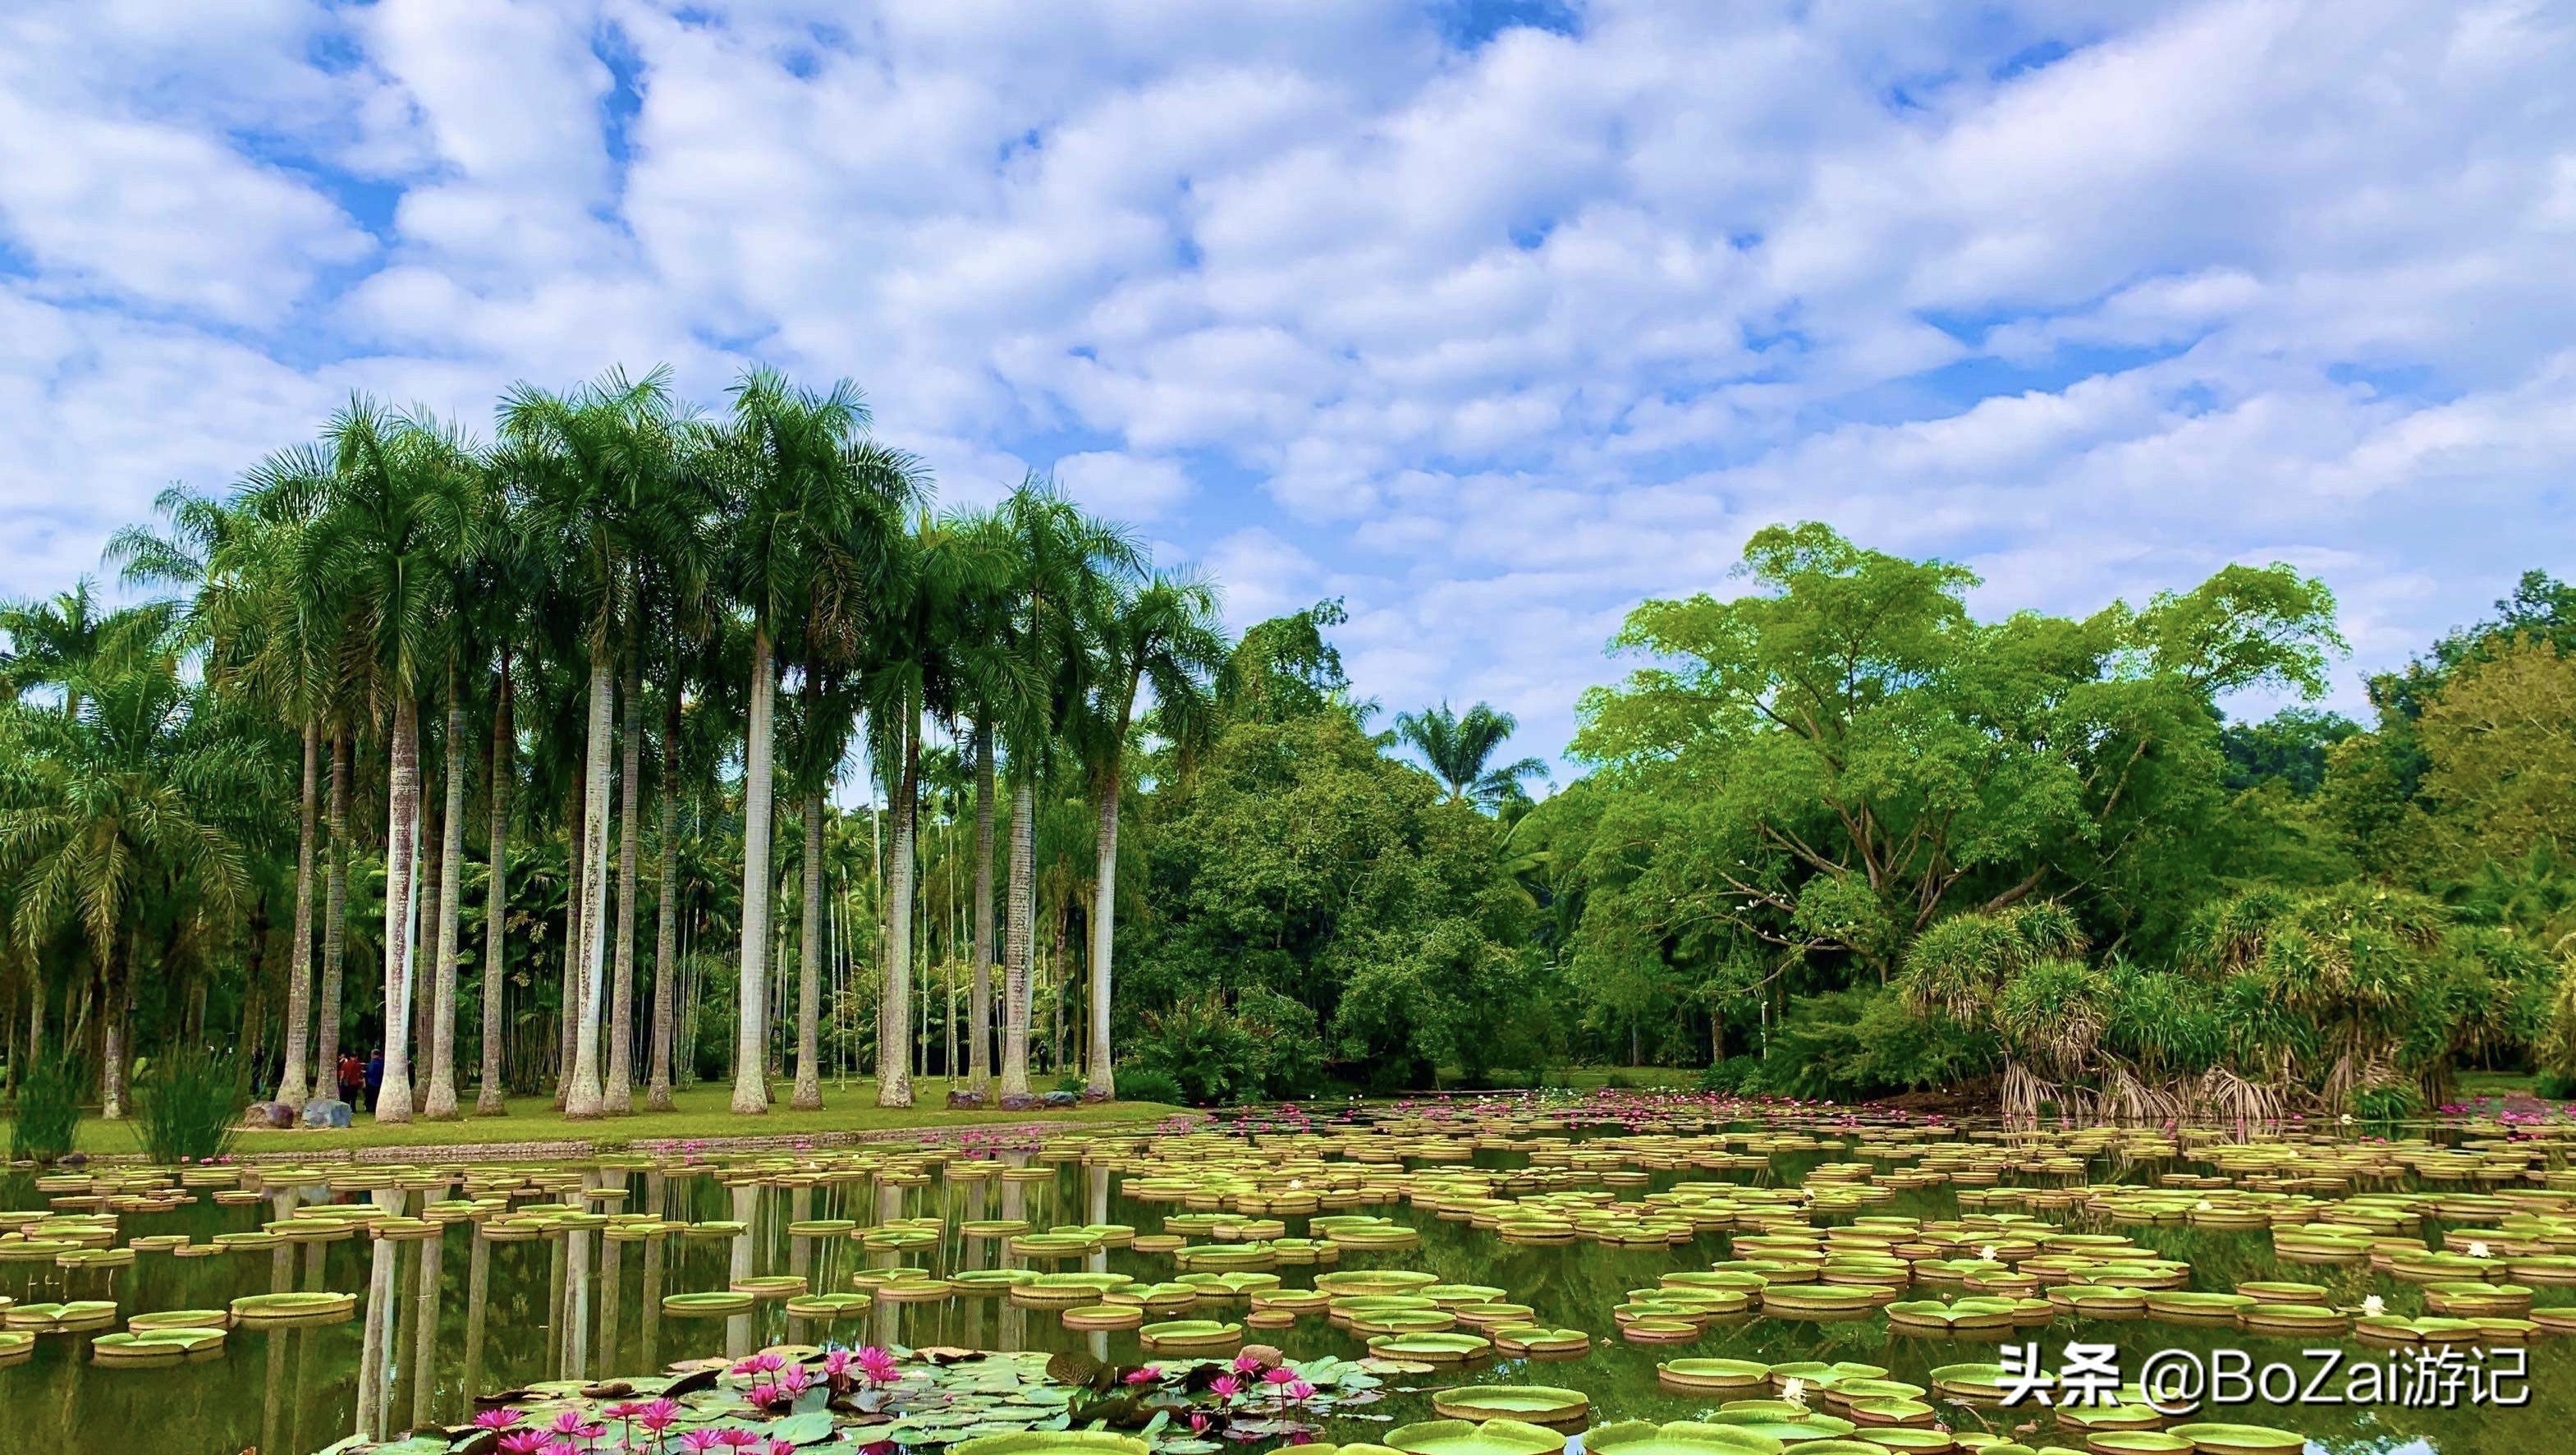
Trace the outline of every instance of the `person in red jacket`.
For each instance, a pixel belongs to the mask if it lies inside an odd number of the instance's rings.
[[[336,1075],[340,1099],[354,1110],[359,1109],[362,1089],[364,1084],[364,1065],[353,1051],[344,1051],[337,1062]]]

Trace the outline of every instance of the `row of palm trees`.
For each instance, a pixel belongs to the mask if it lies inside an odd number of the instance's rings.
[[[1152,567],[1135,537],[1032,478],[992,509],[936,511],[919,461],[875,439],[858,389],[806,390],[767,370],[742,375],[719,413],[682,407],[660,369],[556,392],[521,384],[503,396],[489,444],[428,413],[352,399],[312,443],[277,452],[223,496],[173,489],[155,526],[121,532],[109,550],[129,584],[166,593],[104,652],[88,597],[19,609],[9,621],[11,687],[51,697],[15,716],[14,734],[109,735],[158,710],[154,772],[118,777],[113,743],[82,756],[66,741],[13,762],[97,761],[103,779],[156,785],[106,828],[64,803],[70,784],[0,781],[0,881],[24,956],[76,918],[104,978],[103,1100],[122,1109],[122,952],[146,915],[183,900],[210,924],[238,916],[260,823],[224,821],[209,805],[297,805],[281,1102],[326,1094],[343,1014],[353,812],[362,797],[381,804],[382,1121],[460,1115],[456,1014],[474,866],[464,840],[482,775],[480,1113],[499,1113],[514,795],[556,794],[569,840],[557,1099],[574,1118],[632,1111],[640,1059],[647,1107],[671,1105],[678,896],[655,894],[651,966],[640,964],[645,842],[655,844],[654,884],[673,885],[677,814],[738,773],[742,853],[734,1112],[766,1111],[773,865],[801,859],[792,1105],[820,1106],[819,1007],[825,937],[822,845],[829,799],[861,756],[890,802],[877,1020],[910,1025],[915,851],[925,745],[945,739],[970,757],[975,785],[970,1082],[1028,1094],[1035,809],[1040,784],[1078,780],[1099,816],[1090,929],[1088,1087],[1107,1096],[1119,810],[1147,733],[1186,752],[1208,728],[1213,678],[1227,650],[1209,581]],[[878,1035],[877,1101],[899,1107],[913,1099],[903,1035]],[[285,742],[273,795],[219,777],[256,773],[262,741]],[[638,976],[650,973],[649,1024],[634,1025]]]

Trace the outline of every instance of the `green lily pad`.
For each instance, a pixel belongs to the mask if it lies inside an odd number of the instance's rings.
[[[2193,1423],[2173,1427],[2166,1433],[2188,1440],[2195,1451],[2208,1455],[2296,1455],[2305,1448],[2305,1437],[2299,1433],[2270,1427],[2225,1423]]]
[[[1584,1444],[1587,1455],[1779,1455],[1784,1448],[1782,1441],[1745,1426],[1679,1421],[1662,1424],[1639,1420],[1599,1426],[1586,1434]]]
[[[1491,1341],[1480,1336],[1451,1332],[1419,1332],[1378,1336],[1368,1340],[1368,1348],[1378,1357],[1421,1360],[1434,1363],[1462,1361],[1484,1353],[1492,1347]]]
[[[1566,1448],[1566,1436],[1541,1426],[1509,1419],[1495,1419],[1477,1423],[1457,1418],[1404,1425],[1387,1433],[1386,1445],[1407,1455],[1557,1455]]]
[[[1443,1418],[1464,1419],[1506,1418],[1553,1425],[1583,1418],[1591,1408],[1589,1398],[1579,1390],[1541,1385],[1484,1385],[1459,1387],[1433,1392],[1433,1407]],[[1587,1449],[1595,1448],[1588,1438]]]

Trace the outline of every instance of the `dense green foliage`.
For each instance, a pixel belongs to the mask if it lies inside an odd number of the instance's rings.
[[[1533,803],[1543,764],[1505,755],[1515,721],[1484,702],[1380,714],[1350,691],[1334,600],[1222,635],[1215,582],[1152,565],[1129,533],[1031,481],[989,511],[934,512],[917,462],[873,438],[859,395],[747,374],[719,414],[681,409],[659,374],[505,397],[494,444],[360,400],[223,497],[178,490],[110,553],[150,602],[107,612],[87,588],[0,609],[0,1028],[23,1102],[43,1103],[56,1046],[77,1047],[111,1116],[140,1058],[148,1136],[198,1148],[239,1109],[202,1047],[230,1043],[243,1085],[325,1095],[337,1051],[386,1051],[385,1118],[461,1114],[460,1090],[554,1092],[571,1115],[621,1114],[687,1080],[731,1078],[737,1111],[765,1111],[777,1076],[810,1108],[826,1075],[871,1067],[889,1105],[934,1068],[1014,1096],[1048,1084],[1207,1103],[1526,1078],[1576,1060],[1684,1064],[1726,1090],[1836,1099],[1990,1086],[2009,1108],[2162,1117],[2427,1104],[2469,1064],[2575,1073],[2576,591],[2534,572],[2484,621],[2371,683],[2374,725],[2303,707],[2232,721],[2240,702],[2320,695],[2342,644],[2327,587],[2286,567],[2227,566],[2200,584],[2074,616],[1976,617],[1965,568],[1868,550],[1813,522],[1755,533],[1734,595],[1642,602],[1610,644],[1635,670],[1584,695],[1572,755],[1590,771]],[[220,1125],[180,1126],[168,1077],[223,1103]]]
[[[147,1156],[157,1163],[172,1164],[218,1157],[229,1151],[241,1125],[237,1110],[249,1091],[237,1059],[229,1054],[184,1046],[148,1064],[137,1083],[135,1131]]]
[[[87,1078],[76,1058],[58,1052],[29,1065],[19,1083],[15,1115],[11,1124],[11,1159],[49,1163],[72,1151],[82,1112],[82,1099],[87,1088]]]
[[[2253,724],[2225,721],[2228,699],[2247,692],[2317,694],[2340,642],[2324,585],[2282,568],[2227,567],[2201,586],[2072,620],[2027,613],[1983,623],[1965,609],[1966,571],[1874,553],[1809,524],[1759,532],[1746,551],[1748,595],[1643,604],[1613,645],[1647,659],[1623,684],[1587,695],[1577,750],[1598,768],[1515,827],[1515,847],[1545,901],[1540,938],[1561,946],[1587,1025],[1657,1027],[1661,1055],[1688,1056],[1673,1027],[1700,1026],[1713,1084],[1801,1095],[1867,1096],[1999,1074],[2006,1105],[2146,1115],[2217,1114],[2443,1095],[2458,1065],[2567,1064],[2558,1015],[2576,883],[2558,869],[2576,831],[2576,666],[2561,650],[2571,592],[2529,576],[2493,621],[2446,638],[2427,661],[2374,682],[2380,731],[2298,707]]]

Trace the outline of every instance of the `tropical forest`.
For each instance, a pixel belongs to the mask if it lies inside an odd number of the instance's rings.
[[[833,1104],[1024,1107],[1055,1099],[1200,1106],[1629,1079],[1737,1094],[2137,1120],[2420,1115],[2486,1072],[2567,1088],[2576,895],[2576,589],[2533,570],[2476,620],[2369,679],[2370,721],[2311,708],[2346,657],[2328,584],[2284,566],[2240,566],[2079,617],[1973,614],[1966,568],[1883,553],[1814,521],[1760,529],[1733,574],[1684,599],[1638,601],[1611,642],[1562,766],[1514,753],[1508,712],[1357,696],[1337,652],[1338,601],[1226,631],[1222,585],[1033,477],[986,509],[942,508],[928,471],[874,425],[860,389],[747,372],[713,408],[676,399],[666,371],[513,389],[473,423],[358,399],[228,483],[178,486],[110,544],[100,578],[8,605],[0,743],[0,1016],[6,1080],[122,1120],[154,1076],[290,1124],[314,1101],[379,1124],[509,1115],[750,1117]]]

